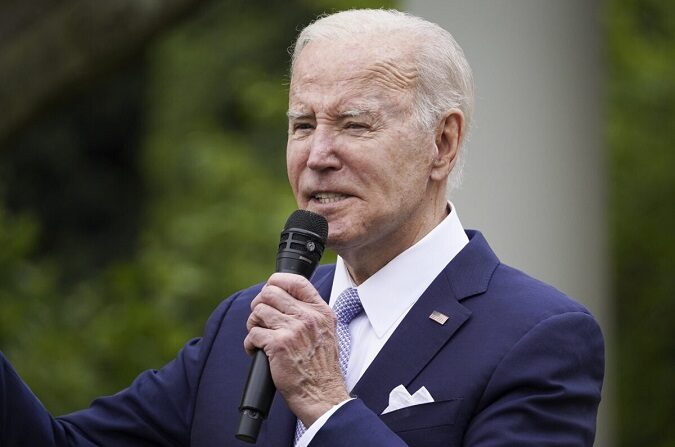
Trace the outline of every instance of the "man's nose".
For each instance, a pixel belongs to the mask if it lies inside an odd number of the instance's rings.
[[[307,165],[310,169],[317,170],[333,169],[337,170],[341,168],[341,162],[335,133],[325,126],[317,126],[311,138],[309,154],[307,161]]]

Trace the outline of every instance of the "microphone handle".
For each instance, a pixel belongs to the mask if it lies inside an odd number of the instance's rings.
[[[271,376],[269,361],[263,350],[257,350],[254,355],[240,405],[241,413],[240,421],[235,437],[240,440],[250,443],[255,443],[263,421],[266,415],[262,409],[269,411],[276,389]]]

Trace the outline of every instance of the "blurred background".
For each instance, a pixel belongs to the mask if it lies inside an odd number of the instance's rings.
[[[266,278],[273,269],[279,230],[295,206],[285,176],[286,107],[289,47],[299,29],[321,13],[353,7],[398,7],[446,26],[464,48],[476,75],[477,107],[463,189],[452,194],[465,227],[482,229],[502,260],[557,286],[589,307],[599,319],[610,347],[597,446],[675,447],[675,151],[675,2],[664,0],[555,1],[513,0],[508,2],[416,0],[398,2],[331,0],[244,1],[186,0],[96,2],[91,0],[4,0],[0,8],[0,348],[45,405],[56,415],[85,407],[94,397],[119,391],[144,369],[158,368],[171,359],[187,340],[199,335],[209,313],[230,293]]]

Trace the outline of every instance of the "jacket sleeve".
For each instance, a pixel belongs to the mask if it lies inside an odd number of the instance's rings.
[[[407,444],[384,424],[380,418],[359,399],[355,399],[346,403],[336,411],[316,434],[308,446],[313,447],[318,446],[327,447],[350,446],[367,445],[373,447],[405,447]]]
[[[602,334],[593,317],[583,312],[567,312],[544,319],[525,334],[504,357],[494,371],[465,434],[464,446],[485,447],[517,445],[521,446],[592,447],[594,439],[597,409],[600,401],[604,366],[604,346]]]
[[[114,395],[96,399],[89,408],[61,417],[53,418],[16,373],[4,356],[0,355],[0,446],[7,447],[41,446],[45,447],[142,446],[188,446],[196,391],[205,361],[222,320],[235,297],[231,297],[220,305],[208,321],[203,338],[193,339],[184,346],[175,359],[159,370],[149,370],[139,375],[128,388]]]

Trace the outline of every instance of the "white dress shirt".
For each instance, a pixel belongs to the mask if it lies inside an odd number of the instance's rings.
[[[352,342],[349,362],[345,379],[349,391],[353,388],[416,301],[453,258],[468,243],[468,239],[459,220],[455,207],[449,202],[450,213],[445,219],[422,239],[396,257],[360,285],[356,286],[352,280],[344,262],[341,257],[337,258],[335,273],[329,304],[333,307],[338,296],[347,288],[354,286],[357,290],[365,311],[352,320],[349,326]],[[315,434],[338,408],[349,400],[336,405],[309,426],[295,447],[306,447]]]

